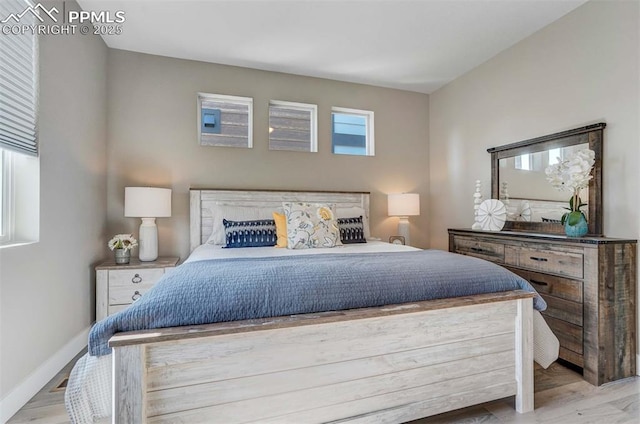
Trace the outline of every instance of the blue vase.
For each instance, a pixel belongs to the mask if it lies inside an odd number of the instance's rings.
[[[570,237],[582,237],[588,233],[588,225],[584,215],[580,214],[580,219],[578,223],[574,225],[569,225],[569,219],[566,220],[564,226],[565,230],[565,234]]]

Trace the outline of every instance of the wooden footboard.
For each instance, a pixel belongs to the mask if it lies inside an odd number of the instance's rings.
[[[400,423],[516,394],[516,408],[520,413],[533,410],[532,292],[512,291],[499,293],[373,308],[117,334],[109,341],[114,350],[114,423],[121,423],[327,423]]]

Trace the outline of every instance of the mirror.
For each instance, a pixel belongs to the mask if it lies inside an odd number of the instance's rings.
[[[547,167],[562,160],[566,159],[576,152],[588,148],[588,142],[576,145],[561,147],[533,153],[526,153],[519,155],[499,159],[499,180],[500,194],[499,199],[504,202],[507,207],[507,218],[511,221],[538,222],[560,222],[562,216],[566,211],[567,203],[570,193],[557,190],[548,182],[545,171]],[[588,204],[588,189],[583,189],[579,197]],[[588,220],[588,211],[584,210],[585,214]]]
[[[580,197],[588,205],[582,208],[587,218],[589,226],[589,235],[602,236],[601,192],[602,184],[602,148],[603,130],[607,124],[602,123],[488,149],[492,156],[492,198],[502,200],[507,207],[508,215],[504,230],[513,230],[563,234],[564,230],[560,222],[562,216],[566,211],[571,193],[557,190],[546,179],[545,169],[559,160],[566,159],[579,150],[589,148],[595,152],[595,161],[592,172],[593,177],[588,188],[583,190]]]

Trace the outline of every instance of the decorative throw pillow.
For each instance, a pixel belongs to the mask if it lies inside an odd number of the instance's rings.
[[[225,230],[226,248],[257,247],[270,246],[275,246],[277,238],[276,235],[276,229],[274,220],[231,221],[223,218],[223,223]]]
[[[291,203],[283,202],[284,213],[287,219],[287,248],[292,249],[299,249],[329,247],[333,247],[340,244],[340,236],[333,205],[304,203]]]
[[[209,208],[211,216],[212,232],[206,242],[207,244],[222,245],[226,245],[226,235],[223,220],[226,219],[230,221],[246,221],[267,220],[272,219],[272,211],[277,211],[282,212],[281,208],[267,207],[252,207],[242,206],[220,205],[214,205]],[[351,216],[357,216],[355,213]]]
[[[364,238],[367,239],[371,238],[369,223],[364,208],[360,207],[336,207],[336,215],[338,219],[342,218],[346,218],[362,216],[364,232]]]
[[[281,248],[286,248],[288,243],[287,234],[287,223],[285,215],[277,212],[273,212],[273,218],[275,222],[276,229],[277,239],[276,247]]]
[[[340,233],[340,239],[343,244],[366,243],[366,240],[364,236],[363,217],[359,216],[360,217],[344,218],[338,218],[337,221]]]

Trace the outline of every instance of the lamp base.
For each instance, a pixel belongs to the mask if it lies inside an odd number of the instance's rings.
[[[405,243],[405,245],[409,246],[410,244],[409,229],[409,224],[408,217],[405,217],[401,216],[400,218],[399,216],[398,229],[398,235],[404,237]]]
[[[158,255],[158,240],[157,227],[155,222],[155,218],[142,218],[142,222],[139,229],[139,261],[153,261],[157,259]]]

